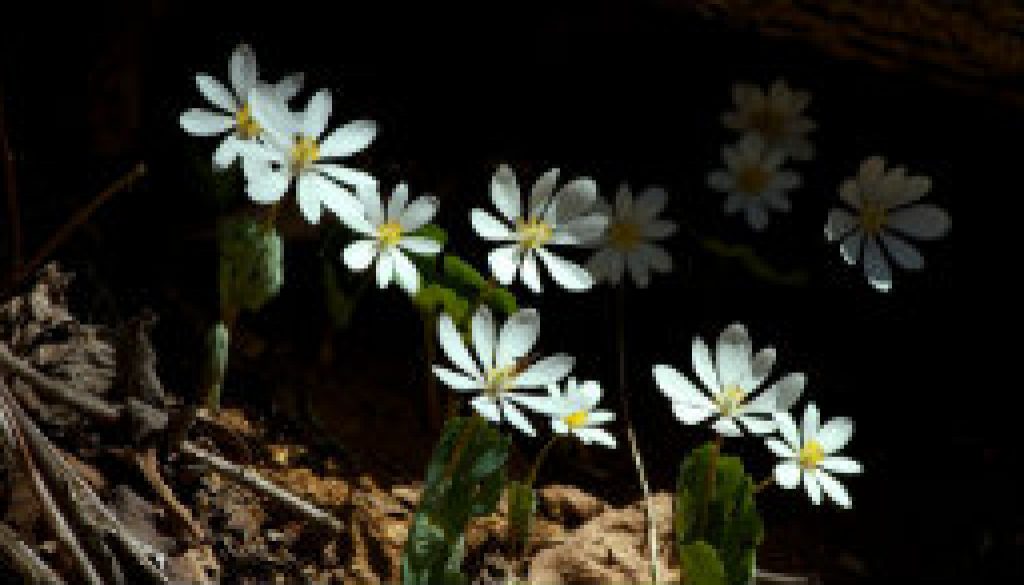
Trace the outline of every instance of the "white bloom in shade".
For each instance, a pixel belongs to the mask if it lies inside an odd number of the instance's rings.
[[[768,222],[768,211],[787,212],[792,208],[787,193],[802,184],[799,174],[779,168],[785,159],[784,151],[768,149],[761,138],[753,134],[747,134],[736,145],[724,147],[723,156],[727,168],[709,173],[708,184],[711,188],[728,194],[723,208],[728,215],[743,211],[749,225],[756,230],[763,230]]]
[[[296,95],[301,87],[302,74],[291,74],[272,86],[265,84],[259,78],[259,69],[251,48],[245,44],[239,44],[230,58],[229,70],[230,90],[209,74],[197,74],[196,81],[199,91],[216,110],[193,108],[182,114],[179,120],[181,127],[190,134],[200,136],[226,135],[214,153],[214,162],[217,167],[225,168],[231,165],[240,153],[240,144],[261,137],[262,129],[252,116],[249,100],[250,92],[257,87],[265,87],[279,102],[286,103]]]
[[[439,324],[439,337],[443,352],[455,367],[455,370],[435,365],[432,369],[439,379],[455,391],[481,393],[469,402],[476,412],[492,422],[506,421],[527,435],[534,436],[536,432],[515,403],[532,400],[530,395],[518,391],[530,389],[546,388],[567,376],[574,364],[574,359],[564,353],[527,363],[528,357],[539,336],[540,318],[534,309],[522,309],[511,315],[501,327],[499,332],[490,310],[482,305],[471,318],[471,334],[475,357],[470,352],[450,316],[442,313]],[[533,399],[541,398],[532,394]]]
[[[745,327],[740,324],[732,324],[719,335],[714,361],[707,345],[699,336],[694,339],[692,349],[693,368],[701,385],[695,384],[670,366],[657,364],[653,369],[655,381],[662,393],[671,401],[674,414],[683,423],[689,425],[699,424],[713,417],[718,417],[711,427],[719,434],[725,436],[741,436],[739,422],[752,434],[767,434],[776,429],[772,414],[790,409],[799,398],[806,384],[806,376],[801,373],[789,374],[754,396],[770,374],[776,359],[776,351],[770,347],[763,349],[753,356],[751,340]]]
[[[594,410],[602,397],[602,389],[598,381],[585,381],[579,384],[575,378],[570,377],[566,381],[564,393],[556,383],[548,387],[549,397],[523,401],[528,406],[551,417],[552,430],[559,435],[572,434],[585,444],[595,443],[611,448],[616,448],[616,440],[609,432],[599,426],[614,420],[615,416],[613,412],[605,410]]]
[[[558,170],[553,168],[538,179],[531,190],[528,207],[523,210],[520,190],[514,172],[506,165],[501,165],[493,176],[490,189],[491,199],[505,222],[482,209],[471,210],[471,222],[476,233],[485,239],[504,243],[489,254],[488,260],[492,272],[497,281],[505,286],[511,284],[518,274],[529,289],[538,294],[542,289],[537,257],[545,265],[552,278],[563,288],[573,291],[583,291],[593,286],[594,279],[586,269],[551,252],[549,246],[579,246],[593,241],[600,237],[607,224],[607,217],[591,211],[597,199],[597,185],[591,178],[581,178],[570,181],[555,192]]]
[[[596,210],[610,218],[608,227],[598,244],[600,248],[587,264],[587,268],[596,280],[618,285],[627,269],[634,283],[642,289],[648,286],[651,272],[666,273],[672,270],[672,259],[664,249],[652,243],[670,237],[677,229],[677,224],[657,217],[666,205],[667,197],[663,189],[656,187],[647,188],[634,200],[628,185],[624,184],[617,191],[614,208],[603,199],[599,199]]]
[[[778,428],[783,440],[772,438],[766,440],[766,447],[785,460],[775,466],[773,474],[776,483],[785,488],[790,489],[797,487],[802,479],[805,490],[814,504],[820,504],[822,490],[841,507],[848,508],[852,507],[852,500],[845,488],[832,474],[858,474],[862,472],[862,465],[850,458],[835,455],[852,439],[853,423],[850,419],[841,417],[832,419],[821,427],[819,411],[814,403],[808,403],[805,409],[802,422],[802,429],[798,429],[793,417],[787,412],[776,413]]]
[[[250,96],[253,117],[263,130],[260,141],[247,143],[243,153],[248,195],[255,202],[265,204],[279,202],[294,180],[299,209],[308,222],[318,224],[324,206],[343,218],[362,213],[361,204],[351,190],[374,185],[377,181],[367,173],[337,164],[336,160],[357,153],[369,145],[376,135],[377,127],[374,122],[366,120],[353,121],[327,133],[327,127],[332,108],[331,94],[326,90],[320,90],[312,97],[304,111],[292,113],[270,92],[256,88]]]
[[[409,234],[421,228],[432,220],[438,209],[438,200],[431,196],[421,196],[410,201],[408,187],[404,182],[396,186],[386,208],[378,190],[374,185],[359,189],[357,193],[362,203],[362,212],[342,218],[349,227],[365,238],[359,239],[347,246],[343,253],[344,263],[353,271],[362,272],[376,261],[376,277],[379,288],[386,288],[394,277],[400,286],[412,296],[418,291],[419,276],[413,262],[406,256],[406,252],[421,255],[435,255],[441,251],[441,244],[430,238]]]
[[[741,83],[735,84],[732,92],[736,110],[723,115],[722,120],[726,127],[744,133],[754,133],[762,139],[768,148],[777,149],[797,160],[810,160],[814,154],[814,150],[806,135],[815,128],[815,124],[804,116],[804,111],[811,99],[809,92],[790,89],[785,81],[780,79],[774,82],[767,92],[754,85]]]
[[[854,265],[863,257],[865,274],[870,284],[879,291],[886,292],[892,288],[892,273],[882,248],[896,265],[909,270],[920,270],[925,262],[917,249],[902,236],[925,240],[938,239],[948,232],[951,222],[948,213],[937,206],[917,203],[931,188],[930,178],[922,176],[908,176],[905,167],[895,167],[886,171],[884,158],[876,156],[869,158],[863,162],[856,177],[844,181],[839,190],[840,199],[854,209],[835,208],[830,211],[825,230],[828,241],[839,241],[841,255],[848,264]]]

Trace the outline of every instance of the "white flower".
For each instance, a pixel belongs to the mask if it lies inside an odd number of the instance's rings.
[[[614,209],[603,198],[599,198],[596,211],[611,218],[607,229],[598,244],[601,249],[588,261],[587,268],[597,281],[605,280],[615,285],[619,284],[627,267],[635,285],[645,289],[649,283],[651,272],[666,273],[672,270],[672,259],[664,249],[651,243],[671,236],[677,231],[676,223],[656,218],[664,208],[668,197],[663,189],[655,187],[645,189],[635,201],[627,184],[622,184],[617,192]]]
[[[218,111],[196,108],[190,109],[181,115],[179,121],[182,128],[191,135],[210,136],[227,134],[214,153],[214,162],[217,167],[225,168],[231,165],[237,157],[242,143],[256,139],[262,134],[260,125],[253,119],[249,100],[251,91],[257,87],[264,87],[279,101],[286,103],[296,95],[301,87],[302,74],[292,74],[271,87],[259,80],[259,69],[251,48],[245,44],[240,44],[234,49],[229,66],[230,90],[212,76],[205,74],[196,74],[196,82],[199,90],[209,103],[216,107]]]
[[[796,403],[806,384],[806,375],[799,373],[786,375],[763,391],[757,397],[751,398],[770,374],[776,358],[776,351],[769,346],[752,356],[752,344],[746,329],[742,324],[732,324],[723,331],[717,341],[716,357],[713,363],[708,345],[699,337],[695,337],[692,348],[693,369],[703,386],[698,386],[670,366],[656,365],[653,369],[655,380],[662,393],[672,402],[673,411],[678,420],[688,425],[699,424],[712,417],[719,416],[711,427],[722,436],[740,436],[741,431],[737,421],[753,434],[766,434],[775,430],[774,413],[788,410]]]
[[[350,228],[366,238],[357,240],[346,247],[343,253],[344,262],[349,269],[360,272],[365,270],[376,260],[376,280],[379,288],[386,288],[394,276],[402,288],[411,295],[415,295],[419,285],[419,276],[414,265],[404,252],[422,255],[435,255],[440,252],[441,246],[437,241],[423,236],[409,235],[431,221],[438,211],[438,200],[431,196],[421,196],[409,201],[409,192],[406,183],[400,183],[395,188],[385,210],[382,198],[376,186],[360,188],[357,192],[362,203],[362,213],[342,218]]]
[[[733,86],[733,97],[737,110],[723,114],[722,120],[725,126],[745,134],[749,132],[757,134],[766,144],[768,148],[777,149],[797,160],[810,160],[814,154],[814,149],[807,137],[808,133],[815,128],[815,124],[802,114],[811,99],[809,93],[790,89],[783,79],[774,82],[767,92],[756,86],[740,83]]]
[[[471,335],[476,358],[472,357],[451,317],[447,313],[440,316],[439,335],[442,350],[458,371],[435,365],[432,370],[443,382],[457,392],[480,392],[469,404],[483,417],[494,422],[505,420],[527,435],[534,436],[536,432],[515,403],[531,397],[517,390],[544,388],[566,377],[574,365],[574,358],[564,354],[557,354],[526,365],[528,357],[538,338],[540,322],[538,313],[532,309],[523,309],[510,316],[502,326],[499,334],[490,310],[482,305],[471,319]]]
[[[766,447],[785,460],[774,467],[773,477],[780,486],[791,490],[799,485],[802,477],[805,490],[814,504],[820,504],[822,488],[831,499],[844,508],[849,508],[853,505],[849,494],[830,472],[842,474],[858,474],[862,472],[862,465],[850,458],[835,455],[849,442],[853,432],[853,422],[847,418],[835,418],[820,426],[819,412],[814,403],[808,403],[802,419],[802,432],[798,429],[792,416],[787,411],[775,414],[782,441],[774,438],[766,440]]]
[[[785,157],[783,151],[767,149],[762,139],[755,134],[747,134],[735,146],[727,146],[722,150],[727,169],[714,171],[708,175],[708,184],[711,188],[728,194],[723,208],[727,214],[733,214],[743,210],[748,223],[754,230],[762,230],[768,224],[768,211],[789,212],[791,205],[786,193],[802,184],[799,175],[779,168]]]
[[[312,224],[318,224],[324,206],[343,218],[361,213],[361,205],[351,190],[374,185],[377,181],[367,173],[336,164],[333,160],[351,155],[365,148],[376,137],[377,125],[369,120],[353,121],[325,134],[332,108],[331,94],[326,90],[320,90],[312,97],[304,111],[292,113],[271,93],[256,87],[251,93],[250,101],[254,118],[264,130],[260,142],[249,142],[243,151],[247,193],[254,202],[267,204],[279,201],[294,180],[298,205],[303,216]]]
[[[853,208],[854,213],[838,207],[830,211],[825,230],[829,242],[839,240],[842,258],[850,265],[856,264],[863,255],[865,273],[870,284],[879,291],[891,290],[892,278],[890,267],[882,251],[883,246],[889,256],[898,266],[911,270],[922,269],[924,261],[917,249],[899,234],[923,240],[937,239],[948,232],[951,222],[949,214],[935,205],[914,204],[931,189],[931,180],[923,176],[908,176],[905,167],[894,167],[886,172],[884,159],[878,156],[865,159],[857,176],[843,182],[839,191],[840,199]]]
[[[588,290],[595,282],[586,269],[551,252],[549,246],[582,245],[599,238],[607,224],[607,217],[591,212],[597,197],[597,185],[592,179],[582,178],[571,181],[553,194],[559,170],[553,168],[538,179],[531,190],[528,209],[521,208],[521,194],[514,172],[506,165],[501,165],[493,176],[490,189],[492,201],[506,222],[501,221],[483,209],[472,209],[471,222],[476,233],[485,239],[501,242],[511,242],[498,247],[490,253],[488,259],[491,270],[497,281],[505,286],[511,284],[518,273],[528,288],[538,294],[542,289],[537,257],[542,261],[554,280],[565,289],[576,291]]]
[[[614,420],[615,416],[613,412],[605,410],[594,410],[602,397],[602,389],[598,381],[585,381],[578,384],[575,378],[570,377],[566,381],[564,393],[556,383],[548,386],[549,396],[543,398],[531,397],[520,402],[551,417],[552,430],[559,435],[571,434],[579,439],[585,444],[597,443],[610,448],[616,448],[616,440],[611,434],[599,426]]]

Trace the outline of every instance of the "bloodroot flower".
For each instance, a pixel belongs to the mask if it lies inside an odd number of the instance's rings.
[[[596,210],[610,218],[608,227],[598,244],[599,249],[587,264],[587,268],[596,280],[618,285],[627,269],[635,285],[640,288],[648,287],[651,272],[666,273],[672,270],[672,259],[664,249],[654,243],[673,235],[677,229],[676,223],[657,218],[666,205],[667,195],[663,189],[654,186],[643,191],[635,200],[628,185],[624,184],[619,187],[613,207],[600,198]]]
[[[865,275],[872,287],[885,293],[892,288],[892,274],[886,255],[897,265],[908,270],[920,270],[925,262],[917,249],[902,236],[930,241],[939,238],[948,232],[951,222],[948,213],[937,206],[917,203],[932,188],[930,179],[923,176],[909,176],[904,167],[896,167],[886,171],[884,158],[875,156],[863,161],[857,176],[844,182],[840,188],[840,199],[854,209],[835,208],[829,214],[825,231],[828,241],[839,241],[842,257],[850,265],[856,264],[863,257]]]
[[[725,214],[733,214],[743,211],[748,224],[757,231],[765,229],[769,219],[768,212],[788,212],[791,207],[787,192],[802,184],[798,174],[780,168],[785,158],[784,151],[767,148],[763,140],[757,135],[747,134],[734,146],[726,146],[722,152],[727,169],[717,170],[708,175],[708,186],[727,195],[724,205]]]
[[[808,92],[791,89],[783,79],[775,81],[767,91],[750,84],[738,83],[733,86],[733,94],[736,110],[723,115],[722,120],[725,126],[743,134],[752,133],[758,135],[765,143],[768,148],[779,150],[789,157],[802,161],[810,160],[814,154],[813,147],[808,139],[807,134],[815,128],[815,124],[804,115],[804,111],[810,101],[811,97]]]

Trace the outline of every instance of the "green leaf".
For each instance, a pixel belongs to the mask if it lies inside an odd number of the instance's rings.
[[[445,255],[442,260],[443,268],[443,273],[446,279],[454,286],[460,287],[474,291],[482,291],[487,285],[487,280],[474,268],[466,262],[455,256],[449,255]]]
[[[682,576],[682,584],[687,585],[727,585],[725,568],[714,547],[703,541],[698,541],[680,547],[679,557]]]
[[[506,487],[506,496],[508,508],[508,537],[509,543],[513,550],[521,552],[525,550],[532,527],[537,505],[535,493],[530,485],[516,481],[509,481]]]
[[[442,248],[447,244],[448,236],[446,231],[441,227],[431,224],[427,224],[409,234],[409,235],[423,237],[433,240],[439,244]]]
[[[223,313],[230,313],[242,308],[256,312],[278,293],[283,283],[284,276],[283,263],[283,242],[275,227],[262,220],[245,215],[224,218],[218,226],[220,299]]]

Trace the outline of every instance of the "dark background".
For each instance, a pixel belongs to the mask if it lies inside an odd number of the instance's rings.
[[[55,256],[78,273],[82,312],[94,321],[115,322],[149,306],[163,315],[156,335],[167,378],[186,392],[195,386],[202,331],[216,312],[214,225],[217,209],[202,171],[215,142],[185,136],[176,120],[186,108],[205,105],[192,80],[199,70],[227,80],[227,58],[238,41],[251,43],[268,79],[297,70],[306,71],[306,89],[331,88],[334,98],[333,124],[362,116],[376,119],[382,132],[356,162],[390,185],[399,179],[442,198],[440,221],[454,236],[451,248],[484,268],[486,251],[468,229],[468,208],[488,205],[487,182],[497,163],[511,162],[525,185],[550,166],[562,167],[564,176],[593,175],[607,196],[619,182],[665,185],[671,195],[668,213],[691,227],[670,244],[678,269],[645,292],[629,290],[630,377],[641,441],[659,488],[671,487],[679,457],[704,435],[676,424],[648,375],[651,363],[670,363],[688,370],[690,341],[695,334],[709,339],[734,320],[747,324],[757,345],[779,348],[778,372],[805,371],[811,377],[807,392],[827,416],[851,415],[859,426],[848,452],[865,463],[866,475],[846,481],[856,502],[853,511],[811,507],[802,492],[770,493],[763,499],[768,526],[767,568],[822,573],[828,582],[980,582],[1022,576],[1022,505],[1007,472],[1018,459],[1015,441],[992,434],[1017,401],[964,381],[961,371],[988,367],[967,359],[965,348],[988,341],[965,338],[962,327],[977,318],[972,303],[953,297],[952,244],[961,223],[953,198],[975,197],[982,206],[1016,196],[994,178],[1019,156],[995,145],[1021,131],[1020,111],[984,95],[965,95],[933,85],[913,71],[894,74],[828,57],[799,41],[767,41],[754,31],[699,17],[671,2],[593,1],[452,4],[389,2],[267,5],[201,2],[127,2],[57,8],[40,2],[3,25],[4,95],[10,138],[16,153],[25,248],[30,254],[74,211],[141,159],[150,170],[143,182],[109,202]],[[736,137],[719,124],[736,80],[767,85],[779,76],[814,95],[808,114],[817,122],[815,160],[792,165],[805,177],[791,215],[775,215],[764,234],[754,234],[741,218],[722,215],[722,195],[705,187],[706,174],[721,165],[720,148]],[[859,268],[847,267],[822,234],[827,210],[837,203],[837,185],[874,153],[934,179],[930,198],[958,218],[952,236],[920,246],[928,264],[920,274],[895,270],[894,292],[880,295],[868,286]],[[415,314],[395,288],[369,295],[337,350],[338,371],[374,369],[419,409],[419,330]],[[544,352],[565,350],[579,356],[578,375],[615,381],[608,290],[573,296],[551,286],[541,299],[517,288],[521,303],[542,309]],[[286,290],[261,316],[246,317],[302,353],[317,346],[325,313],[320,301],[320,262],[339,253],[301,232],[288,243]],[[765,261],[783,271],[806,271],[807,285],[783,286],[755,279],[740,263],[710,255],[698,246],[692,233],[752,246]],[[771,460],[753,440],[726,446],[749,453],[756,476],[769,472]],[[0,250],[8,267],[8,229],[2,228]],[[1020,391],[1012,370],[1000,391]]]

